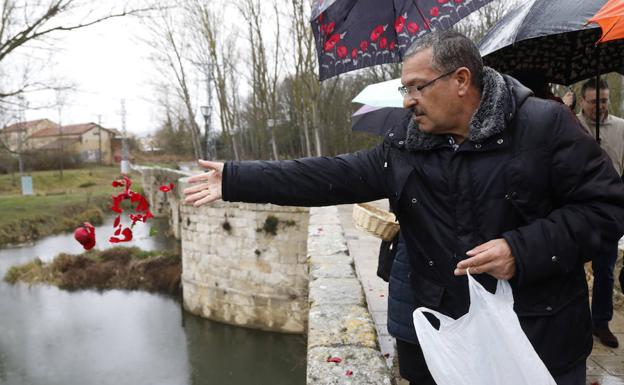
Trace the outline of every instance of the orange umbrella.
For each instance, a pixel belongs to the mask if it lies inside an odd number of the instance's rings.
[[[594,23],[599,24],[602,30],[602,35],[597,44],[600,43],[624,38],[624,0],[609,0],[593,17],[588,20],[588,23]]]

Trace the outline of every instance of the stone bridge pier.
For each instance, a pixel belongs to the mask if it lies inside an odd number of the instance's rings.
[[[336,207],[318,208],[285,207],[273,205],[220,202],[198,208],[181,204],[182,194],[189,173],[169,169],[140,168],[145,194],[149,199],[154,216],[168,216],[172,233],[181,240],[182,264],[183,307],[190,312],[209,319],[234,325],[287,333],[306,333],[308,337],[307,366],[307,385],[347,384],[369,385],[390,385],[394,380],[379,347],[377,331],[361,281],[356,270]],[[160,193],[159,185],[175,183],[174,192]],[[340,357],[341,363],[328,361],[329,357]]]

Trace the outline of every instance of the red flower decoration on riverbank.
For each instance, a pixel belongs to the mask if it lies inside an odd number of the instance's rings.
[[[78,228],[74,232],[74,238],[83,246],[85,250],[89,250],[93,248],[96,242],[95,237],[95,231],[94,227],[88,222],[84,222],[83,226]]]

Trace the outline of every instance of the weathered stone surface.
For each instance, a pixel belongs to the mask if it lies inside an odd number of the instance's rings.
[[[391,385],[391,376],[387,367],[379,351],[371,348],[347,346],[337,346],[335,347],[315,347],[308,350],[307,369],[307,385],[340,385],[344,384],[371,385]],[[338,357],[342,360],[340,363],[326,362],[329,357]],[[347,371],[351,371],[352,375],[347,375]]]
[[[363,306],[345,306],[326,305],[322,306],[314,306],[309,312],[308,345],[308,350],[317,346],[335,346],[342,345],[359,346],[376,349],[377,347],[376,333],[373,321],[367,309]]]
[[[310,282],[309,289],[309,300],[311,306],[328,305],[364,305],[365,303],[360,283],[357,278],[320,278]]]
[[[327,263],[325,264],[313,264],[310,266],[310,270],[309,274],[310,280],[315,280],[319,278],[356,278],[355,272],[351,263]]]

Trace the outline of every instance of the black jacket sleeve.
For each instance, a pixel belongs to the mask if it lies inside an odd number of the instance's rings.
[[[552,128],[548,136],[551,165],[544,165],[550,169],[550,190],[552,195],[553,209],[545,218],[538,219],[527,225],[502,234],[510,246],[516,261],[518,285],[526,285],[555,275],[568,273],[599,250],[602,242],[617,242],[624,232],[624,185],[613,167],[611,162],[593,138],[584,132],[576,119],[566,108],[562,106],[555,111]]]
[[[386,177],[384,179],[384,148],[390,144],[383,143],[369,150],[332,157],[314,157],[283,161],[228,161],[224,168],[222,180],[222,198],[227,201],[239,201],[253,203],[271,203],[281,205],[306,206],[320,206],[370,201],[387,197]]]

